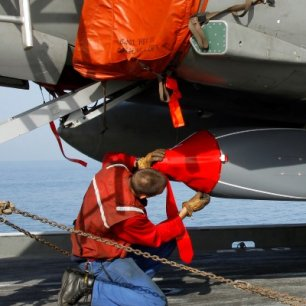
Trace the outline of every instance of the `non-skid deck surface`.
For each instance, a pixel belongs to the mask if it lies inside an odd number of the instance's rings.
[[[196,256],[192,266],[205,271],[214,273],[229,278],[243,280],[264,287],[268,287],[283,293],[306,298],[306,249],[302,248],[293,250],[287,249],[270,249],[266,250],[252,249],[245,251],[226,251],[208,252],[200,256]],[[67,257],[57,258],[45,259],[13,258],[0,260],[0,306],[19,305],[17,306],[32,305],[57,305],[57,294],[60,287],[61,276],[66,267],[71,265]],[[165,266],[155,279],[157,283],[167,295],[170,306],[189,305],[196,306],[237,305],[282,305],[282,304],[261,296],[236,289],[231,286],[215,282],[203,277],[193,275],[188,272]]]

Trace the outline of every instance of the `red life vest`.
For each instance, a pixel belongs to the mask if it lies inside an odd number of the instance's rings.
[[[112,234],[111,226],[122,221],[140,214],[145,213],[144,207],[134,195],[129,188],[129,179],[131,175],[130,171],[122,164],[114,164],[103,168],[94,177],[84,197],[82,207],[75,224],[75,229],[90,233],[108,239],[114,240],[124,245],[130,244],[120,240]],[[126,251],[117,248],[76,234],[71,234],[72,244],[72,253],[76,256],[88,258],[106,258],[125,257]]]

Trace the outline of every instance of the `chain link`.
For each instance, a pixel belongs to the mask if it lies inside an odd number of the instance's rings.
[[[154,260],[181,270],[187,271],[193,274],[208,278],[216,282],[227,284],[239,289],[260,295],[280,302],[284,304],[295,306],[306,305],[306,299],[298,297],[292,296],[286,293],[282,293],[268,288],[257,286],[245,281],[228,279],[210,272],[202,271],[198,269],[163,258],[128,246],[125,246],[114,241],[75,229],[48,219],[28,212],[22,211],[14,207],[12,212],[23,216],[60,229],[72,233],[95,240],[96,241],[104,243],[126,251],[127,252],[142,256],[146,258]],[[54,249],[67,256],[71,255],[69,251],[64,250],[53,244],[41,238],[40,238],[0,217],[0,221],[12,227],[30,237]]]

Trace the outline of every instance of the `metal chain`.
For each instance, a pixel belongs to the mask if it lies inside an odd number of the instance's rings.
[[[88,233],[78,230],[73,229],[73,228],[39,216],[28,212],[22,211],[16,208],[12,208],[13,212],[40,222],[60,229],[66,231],[104,243],[126,251],[127,252],[142,256],[148,259],[151,259],[176,268],[193,273],[193,274],[206,277],[217,282],[223,283],[253,293],[272,299],[291,306],[306,305],[306,299],[298,297],[292,296],[286,293],[282,293],[268,288],[260,287],[244,281],[228,279],[210,272],[206,272],[192,267],[169,260],[166,258],[162,258],[156,255],[153,255],[147,252],[144,252],[138,249],[135,249],[129,246],[125,246],[114,241],[107,239]],[[48,242],[49,243],[41,242],[44,240],[16,226],[0,217],[0,221],[21,231],[32,238],[40,242],[49,246],[58,250],[65,255],[71,255],[68,251],[63,250]]]
[[[70,256],[71,254],[72,253],[68,251],[63,249],[52,243],[42,238],[38,237],[38,236],[27,231],[12,223],[6,219],[2,217],[0,217],[0,222],[1,222],[20,232],[29,237],[36,240],[36,241],[41,243],[63,254],[63,255]]]

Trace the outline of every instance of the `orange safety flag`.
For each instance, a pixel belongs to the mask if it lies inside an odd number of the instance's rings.
[[[97,80],[120,79],[151,79],[156,77],[156,73],[162,73],[173,60],[181,60],[188,50],[190,34],[188,24],[190,16],[197,13],[201,0],[156,0],[152,2],[141,0],[118,1],[102,0],[85,0],[83,6],[76,42],[73,57],[73,66],[79,73],[85,77]]]

